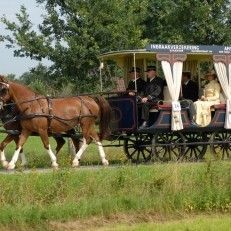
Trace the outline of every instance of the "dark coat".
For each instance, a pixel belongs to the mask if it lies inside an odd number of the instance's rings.
[[[154,101],[163,100],[163,94],[164,82],[162,78],[156,76],[152,81],[147,82],[146,85],[145,93],[145,97],[147,97],[149,101]]]
[[[142,78],[138,78],[136,81],[137,87],[137,93],[139,96],[143,96],[145,91],[146,83]],[[135,89],[135,81],[130,80],[127,88],[127,91],[134,91]]]
[[[189,80],[187,84],[182,84],[182,94],[184,99],[188,99],[193,101],[193,102],[198,100],[198,87],[197,83],[191,80]]]

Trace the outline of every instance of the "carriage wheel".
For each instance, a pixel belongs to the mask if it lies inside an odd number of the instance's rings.
[[[155,135],[154,136],[152,140],[152,151],[153,155],[156,160],[167,161],[178,161],[185,151],[184,136],[180,133],[159,133]]]
[[[133,163],[137,163],[148,162],[151,158],[152,157],[151,144],[152,137],[151,135],[143,134],[135,134],[135,135],[125,139],[124,142],[124,151],[128,159],[132,161]]]
[[[195,161],[202,159],[206,152],[207,148],[207,144],[197,144],[187,145],[187,143],[193,143],[202,142],[206,142],[208,139],[206,134],[200,133],[185,133],[184,135],[186,143],[185,151],[180,160]]]
[[[211,147],[211,152],[215,157],[217,159],[226,159],[230,158],[231,150],[231,132],[229,131],[226,131],[222,132],[214,132],[211,137],[211,142],[210,149]],[[226,142],[228,143],[223,143],[217,144],[214,142]]]

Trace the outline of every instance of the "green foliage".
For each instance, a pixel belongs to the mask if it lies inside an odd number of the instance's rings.
[[[148,15],[145,21],[146,29],[144,32],[145,37],[148,37],[153,43],[172,43],[195,44],[201,44],[212,45],[214,44],[221,45],[225,44],[230,45],[231,41],[231,5],[229,0],[217,0],[213,1],[199,0],[173,0],[157,0],[154,4],[150,4],[154,1],[150,1]]]
[[[15,56],[24,57],[29,57],[33,59],[40,60],[45,58],[51,61],[51,66],[46,71],[49,78],[42,78],[42,82],[59,90],[63,84],[70,83],[70,86],[78,86],[72,91],[79,92],[91,92],[99,89],[99,72],[98,68],[99,64],[97,57],[100,53],[113,50],[131,49],[142,48],[148,43],[152,42],[157,43],[219,44],[231,44],[231,6],[229,0],[216,0],[212,1],[204,0],[198,0],[194,1],[190,0],[118,0],[89,0],[85,1],[81,0],[37,0],[38,5],[43,6],[46,11],[43,17],[43,21],[38,27],[36,31],[30,21],[25,6],[21,7],[20,11],[17,15],[17,22],[12,22],[5,17],[1,19],[10,33],[9,35],[0,35],[0,41],[7,42],[7,48],[13,48]],[[40,75],[32,70],[30,72],[34,75]],[[112,84],[107,79],[104,84]],[[30,77],[30,83],[33,78]],[[25,75],[21,78],[25,79]]]

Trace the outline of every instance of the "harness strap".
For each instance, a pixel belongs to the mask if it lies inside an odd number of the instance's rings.
[[[48,97],[46,97],[48,104],[48,114],[47,118],[48,122],[48,132],[51,132],[51,121],[53,117],[52,110],[53,112],[52,106],[52,102],[50,98]]]

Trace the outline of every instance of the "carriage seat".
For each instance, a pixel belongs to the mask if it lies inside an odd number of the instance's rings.
[[[168,101],[169,102],[161,101],[159,102],[158,103],[158,104],[152,106],[150,110],[150,112],[156,112],[160,110],[171,110],[172,108],[172,103]],[[187,105],[181,105],[181,108],[183,109],[187,109],[190,107]]]
[[[225,110],[226,108],[226,104],[222,103],[220,104],[212,105],[211,108],[211,110]]]

